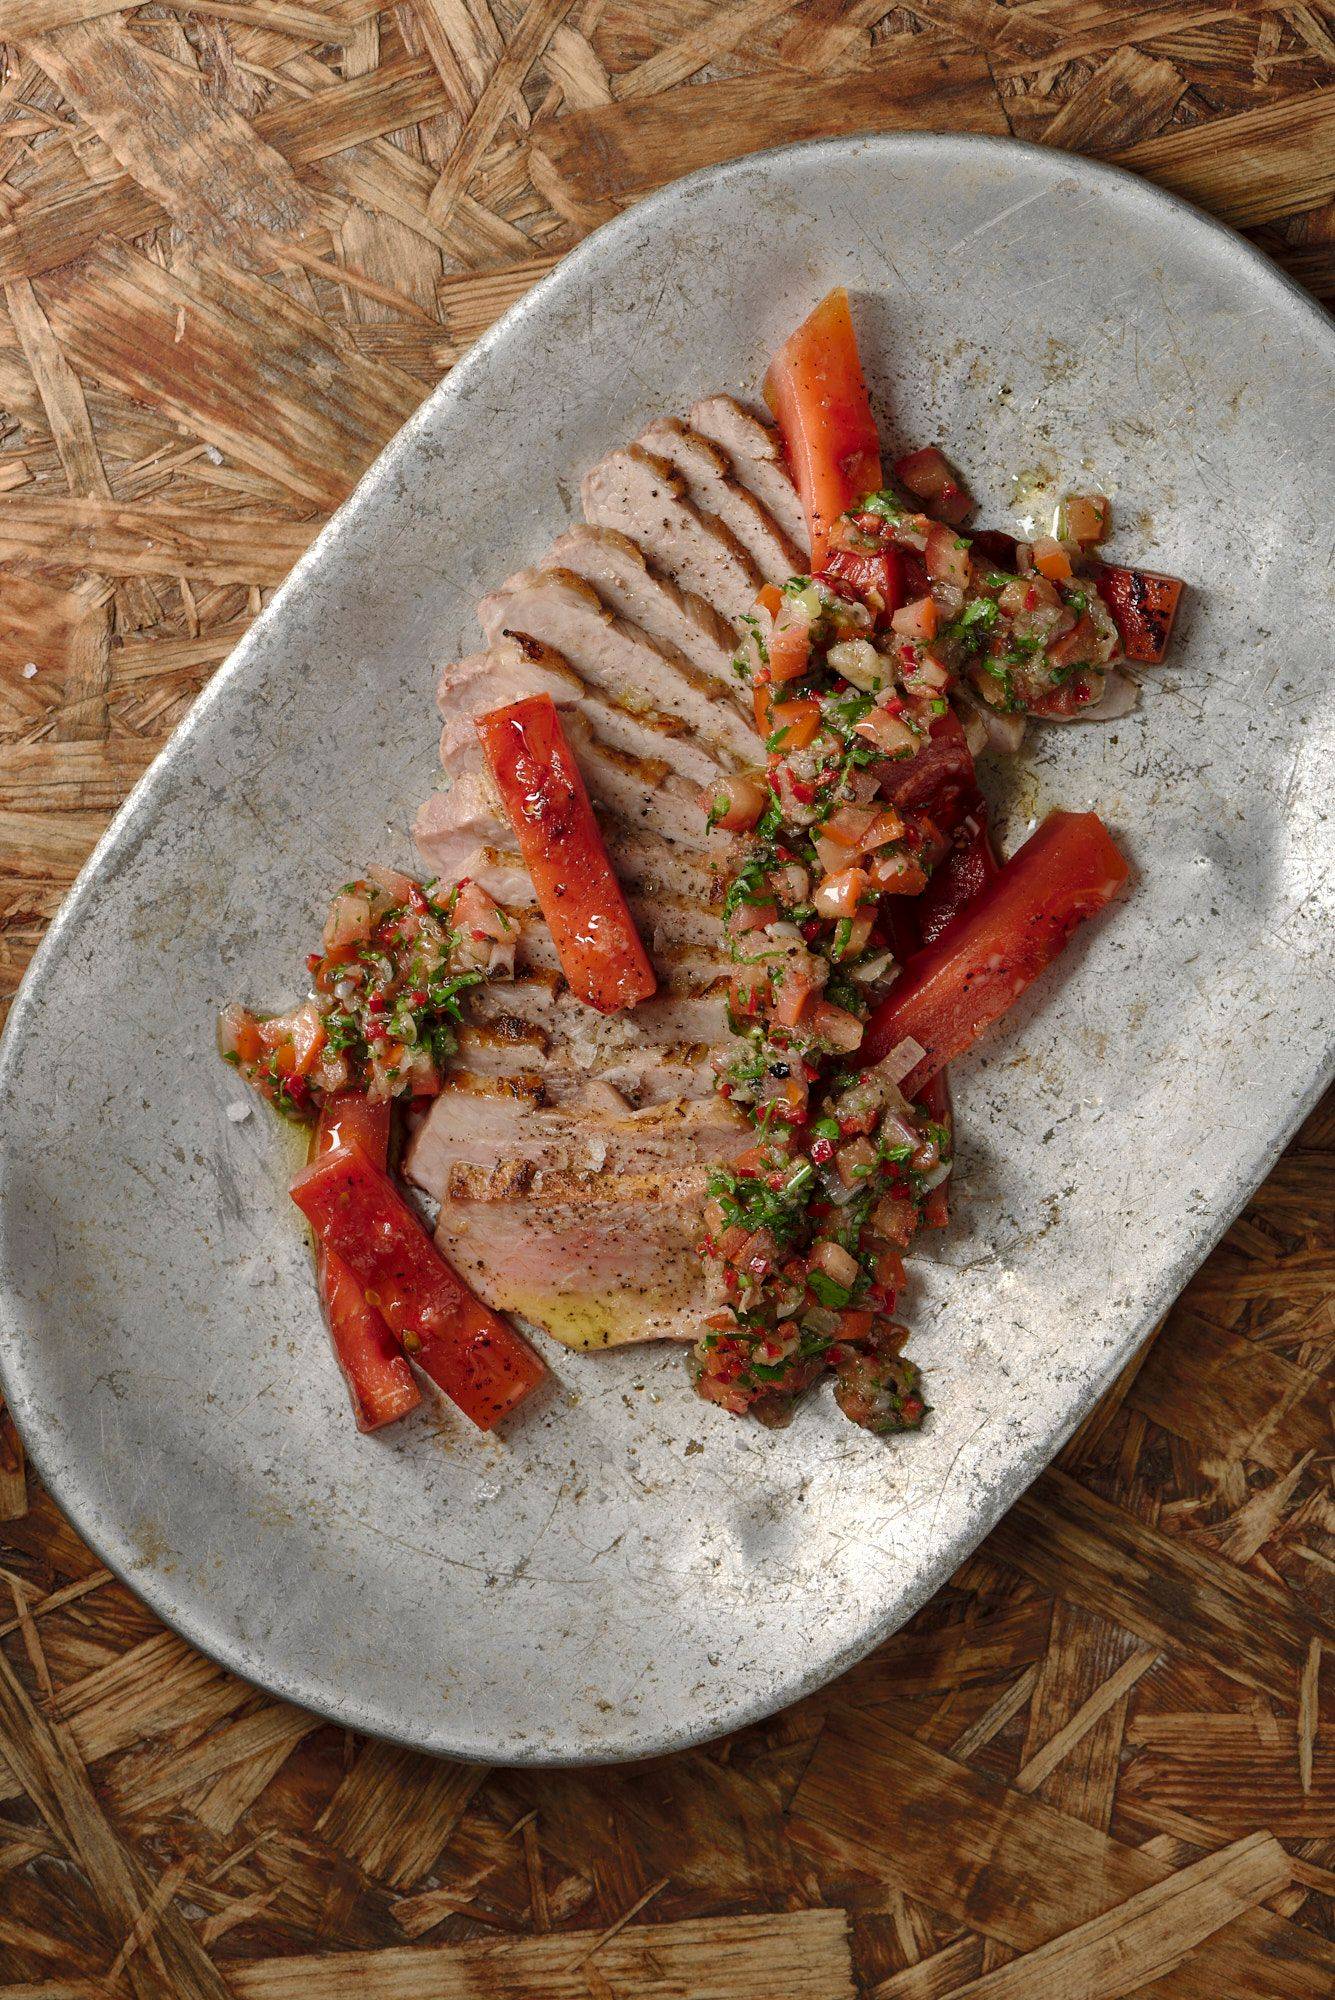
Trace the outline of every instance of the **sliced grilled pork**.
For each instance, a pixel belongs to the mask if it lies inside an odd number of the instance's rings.
[[[442,1201],[436,1240],[484,1298],[500,1309],[517,1311],[573,1346],[601,1346],[654,1337],[691,1337],[704,1305],[704,1280],[693,1246],[709,1163],[734,1156],[751,1136],[714,1098],[631,1110],[603,1087],[598,1097],[556,1109],[544,1102],[541,1088],[528,1095],[474,1076],[436,1100],[409,1153],[405,1170]]]
[[[529,633],[507,634],[485,652],[449,664],[442,670],[437,689],[437,705],[446,724],[465,725],[447,741],[442,738],[442,755],[471,734],[474,717],[532,694],[548,692],[562,712],[575,711],[581,719],[571,726],[591,730],[601,744],[648,767],[673,771],[695,788],[712,782],[723,771],[736,766],[732,754],[716,756],[684,726],[680,717],[656,711],[645,701],[633,710],[609,699],[606,691],[580,673],[560,654]]]
[[[680,653],[701,671],[735,691],[739,684],[731,664],[737,648],[734,631],[709,603],[656,571],[636,544],[615,530],[580,524],[565,532],[539,561],[542,568],[564,569],[582,577],[614,613],[638,625],[649,637]]]
[[[659,839],[688,850],[706,850],[705,818],[698,787],[657,758],[640,757],[608,743],[577,710],[561,710],[563,726],[580,765],[590,797],[608,820],[608,838],[622,839],[626,831],[651,823]],[[435,829],[443,837],[457,811],[461,830],[476,844],[510,844],[510,823],[496,791],[470,718],[460,717],[446,722],[441,733],[441,760],[453,782],[436,809]]]
[[[651,946],[662,984],[658,995],[628,1015],[604,1019],[583,1006],[566,990],[549,936],[538,920],[523,925],[514,982],[481,987],[471,997],[458,1077],[491,1078],[496,1089],[522,1100],[536,1087],[557,1104],[586,1089],[591,1077],[614,1083],[638,1102],[658,1104],[709,1098],[709,1056],[725,1037],[726,962],[717,911],[723,888],[723,855],[709,850],[697,787],[659,758],[641,756],[608,742],[601,732],[616,723],[644,736],[643,720],[618,709],[577,675],[562,654],[526,638],[505,640],[487,654],[451,664],[441,676],[442,760],[450,783],[423,806],[414,832],[426,860],[445,879],[476,878],[511,906],[532,907],[532,887],[513,849],[513,835],[472,726],[475,712],[544,687],[561,703],[563,723],[597,810],[641,934]],[[491,1098],[482,1106],[484,1143],[493,1159],[500,1139]],[[706,754],[693,737],[669,735],[649,740]],[[602,631],[602,607],[594,605],[593,631]],[[584,618],[583,592],[575,592],[575,607]]]
[[[559,651],[586,684],[617,707],[635,714],[650,710],[674,718],[689,735],[690,746],[706,745],[720,763],[734,767],[756,760],[755,730],[720,686],[679,653],[652,639],[638,626],[613,614],[585,579],[565,570],[538,568],[520,572],[478,606],[478,618],[489,644],[515,632],[526,634]]]
[[[762,421],[729,396],[717,394],[694,405],[688,418],[693,429],[716,444],[730,457],[734,478],[757,498],[768,511],[799,555],[798,570],[805,574],[809,561],[809,534],[802,505],[783,458],[781,442],[774,427]]]
[[[752,487],[731,477],[723,454],[679,425],[659,439],[689,473],[635,444],[609,455],[584,483],[587,526],[562,537],[538,570],[521,572],[479,607],[488,651],[446,667],[438,689],[446,786],[423,806],[414,834],[429,864],[446,879],[472,875],[514,909],[531,910],[533,897],[472,726],[478,714],[540,690],[554,697],[617,869],[661,979],[658,993],[628,1014],[605,1019],[572,998],[540,919],[525,917],[514,982],[482,986],[471,996],[456,1069],[415,1137],[406,1171],[441,1202],[439,1241],[484,1296],[578,1345],[695,1334],[706,1299],[696,1245],[707,1169],[747,1145],[750,1128],[714,1096],[711,1056],[726,1043],[727,969],[718,911],[729,868],[728,842],[706,834],[699,786],[757,758],[758,745],[731,664],[736,640],[728,622],[748,615],[765,573],[787,576],[794,564]],[[749,550],[717,510],[750,534]]]
[[[419,810],[412,830],[415,843],[431,873],[448,883],[466,877],[477,881],[500,903],[520,907],[532,897],[527,872],[515,849],[510,828],[497,825],[495,793],[476,789],[471,779],[464,782],[469,798],[455,799],[455,787],[433,794]],[[619,878],[635,905],[637,895],[650,902],[664,893],[697,893],[704,899],[723,892],[713,856],[690,853],[665,841],[659,833],[629,826],[604,814],[602,822]]]
[[[590,1077],[558,1008],[551,1014],[552,1033],[545,1033],[531,1017],[531,1010],[502,1018],[499,1023],[481,1022],[461,1031],[459,1061],[477,1077],[514,1081],[522,1075],[524,1062],[542,1064],[545,1084],[556,1104],[568,1103],[589,1085]],[[712,1073],[706,1068],[707,1045],[703,1044],[668,1041],[600,1051],[595,1078],[641,1106],[668,1104],[709,1096]],[[714,1025],[723,1017],[720,1000]]]
[[[534,978],[480,990],[470,1009],[471,1021],[481,1032],[515,1041],[518,1054],[508,1073],[533,1072],[535,1047],[542,1056],[537,1065],[548,1077],[560,1073],[562,1098],[570,1095],[565,1082],[574,1074],[581,1089],[594,1077],[603,1077],[636,1102],[646,1096],[645,1079],[637,1073],[627,1082],[617,1080],[610,1072],[666,1059],[675,1054],[707,1084],[708,1055],[726,1032],[724,988],[707,980],[679,988],[666,982],[654,1001],[623,1016],[597,1017],[573,998],[562,983]],[[694,1097],[709,1094],[693,1084],[682,1094]],[[499,1059],[488,1065],[493,1075],[501,1072]]]
[[[663,418],[650,425],[638,440],[644,448],[670,462],[686,483],[688,496],[698,509],[727,528],[752,559],[766,582],[781,584],[804,567],[798,549],[765,506],[734,474],[732,458],[715,444],[677,418]]]
[[[692,1217],[702,1202],[702,1175],[667,1170],[631,1177],[590,1176],[572,1195],[559,1189],[496,1200],[460,1200],[442,1204],[435,1238],[442,1252],[494,1309],[515,1313],[575,1349],[599,1349],[658,1339],[693,1340],[709,1307],[702,1263],[695,1249]]]
[[[755,1141],[747,1126],[715,1096],[635,1109],[603,1085],[591,1092],[586,1079],[579,1099],[554,1106],[542,1076],[533,1073],[526,1087],[454,1071],[411,1143],[405,1165],[411,1178],[439,1198],[495,1198],[506,1192],[529,1192],[538,1176],[616,1175],[661,1170],[668,1161],[679,1171],[728,1158]]]
[[[666,460],[633,443],[610,453],[586,474],[581,487],[584,515],[591,525],[616,529],[638,544],[652,562],[683,587],[702,596],[733,624],[750,613],[763,579],[756,564],[726,528],[697,509],[689,499],[683,479]]]

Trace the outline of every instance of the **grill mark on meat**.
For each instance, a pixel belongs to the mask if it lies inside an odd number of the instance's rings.
[[[447,664],[440,673],[436,704],[445,721],[467,720],[460,741],[472,734],[472,719],[531,694],[548,693],[561,710],[577,710],[603,745],[677,773],[694,787],[710,784],[737,762],[736,754],[715,751],[694,734],[683,716],[659,712],[645,701],[634,711],[608,698],[606,690],[577,669],[564,655],[528,632],[506,631],[488,651]]]
[[[716,1098],[687,1099],[612,1114],[584,1088],[578,1100],[555,1106],[544,1099],[543,1078],[525,1072],[501,1079],[453,1070],[410,1144],[404,1167],[410,1178],[441,1200],[457,1193],[480,1199],[512,1161],[522,1161],[545,1175],[656,1171],[668,1162],[672,1172],[708,1166],[743,1150],[753,1137],[744,1123]]]
[[[728,529],[696,508],[687,496],[685,483],[670,463],[634,443],[610,453],[586,474],[580,489],[585,517],[590,524],[616,529],[633,539],[653,561],[683,587],[701,595],[734,625],[750,612],[763,579],[755,563]]]
[[[662,760],[637,756],[599,739],[576,710],[562,713],[562,721],[590,795],[602,821],[611,854],[631,831],[653,818],[660,839],[689,851],[702,850],[708,837],[699,788],[670,769]],[[441,762],[454,781],[437,810],[436,825],[441,831],[454,822],[476,843],[499,844],[513,835],[470,720],[446,722],[441,735]]]
[[[638,440],[644,448],[670,462],[685,481],[688,496],[702,514],[721,523],[749,555],[766,582],[780,585],[805,567],[800,552],[768,509],[734,474],[733,461],[727,452],[678,418],[663,418],[650,425]]]
[[[450,793],[434,793],[418,811],[412,836],[429,871],[451,882],[466,877],[477,881],[499,901],[518,907],[536,907],[525,865],[508,843],[512,837],[508,826],[487,837],[458,829],[458,812]],[[648,828],[625,828],[608,819],[605,828],[618,877],[635,907],[634,895],[648,899],[666,891],[684,892],[694,887],[702,899],[720,899],[724,885],[710,858],[673,847]]]
[[[588,688],[620,711],[673,718],[678,732],[687,731],[680,754],[692,758],[699,769],[698,782],[708,782],[708,762],[732,768],[755,758],[755,735],[733,700],[724,695],[719,683],[702,672],[682,654],[655,641],[637,625],[612,613],[585,579],[567,570],[540,568],[521,571],[478,606],[478,618],[488,642],[494,645],[502,634],[527,634],[557,651]]]
[[[730,396],[718,395],[699,401],[688,414],[692,428],[728,454],[735,479],[760,501],[798,554],[797,572],[805,574],[809,566],[809,532],[801,502],[784,460],[781,441],[775,427],[754,415]]]
[[[707,601],[659,572],[636,543],[614,529],[580,523],[563,534],[539,560],[539,568],[565,569],[585,579],[616,614],[636,624],[653,639],[676,650],[702,672],[721,682],[736,699],[738,683],[731,664],[736,648],[735,633]]]

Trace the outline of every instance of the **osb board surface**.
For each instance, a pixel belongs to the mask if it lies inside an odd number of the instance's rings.
[[[619,1772],[520,1774],[438,1764],[356,1739],[253,1693],[180,1644],[95,1565],[0,1431],[0,1996],[561,1996],[561,2000],[933,2000],[940,1995],[1325,1999],[1334,1978],[1335,1760],[1329,1725],[1335,1532],[1327,1372],[1335,1288],[1335,1109],[1327,1102],[1189,1289],[1159,1339],[1024,1500],[914,1624],[831,1690],[718,1746]],[[1133,165],[1243,228],[1320,297],[1335,295],[1335,10],[1327,0],[927,0],[890,12],[876,0],[339,0],[201,0],[192,11],[91,0],[0,0],[0,677],[0,1005],[109,814],[375,450],[465,346],[597,220],[677,172],[781,140],[878,125],[1005,131]]]

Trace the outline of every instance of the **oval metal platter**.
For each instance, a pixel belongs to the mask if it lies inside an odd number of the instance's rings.
[[[1330,498],[1335,328],[1241,240],[1139,181],[1065,156],[977,138],[889,136],[793,148],[686,179],[601,230],[483,339],[396,438],[203,696],[98,847],[28,975],[3,1046],[2,1385],[43,1479],[93,1548],[172,1626],[241,1675],[340,1722],[443,1754],[516,1763],[611,1760],[670,1750],[768,1712],[839,1673],[917,1608],[1041,1468],[1148,1332],[1274,1158],[1329,1071],[1331,898]],[[753,396],[768,353],[833,282],[849,286],[889,442],[941,442],[965,467],[987,520],[1013,523],[1014,491],[1097,484],[1114,495],[1119,551],[1187,578],[1190,597],[1170,659],[1127,720],[1037,732],[1010,776],[991,775],[1008,847],[1050,806],[1098,807],[1134,861],[1134,888],[954,1073],[960,1147],[956,1224],[915,1266],[906,1308],[936,1410],[920,1435],[880,1443],[814,1393],[785,1433],[737,1422],[693,1398],[679,1348],[577,1356],[546,1343],[556,1388],[502,1438],[481,1438],[434,1403],[374,1440],[355,1434],[317,1312],[307,1251],[286,1195],[293,1143],[266,1113],[228,1120],[241,1085],[213,1056],[213,1014],[226,998],[284,1003],[331,888],[375,859],[413,864],[406,828],[435,777],[434,663],[476,644],[473,603],[568,522],[581,470],[648,419],[722,387]]]

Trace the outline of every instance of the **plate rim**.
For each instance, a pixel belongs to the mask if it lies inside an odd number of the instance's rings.
[[[795,1672],[776,1689],[728,1708],[702,1727],[646,1729],[563,1755],[540,1746],[498,1746],[445,1733],[427,1744],[419,1731],[366,1721],[350,1702],[314,1693],[280,1665],[201,1640],[187,1612],[166,1608],[170,1580],[152,1567],[136,1568],[105,1545],[100,1530],[86,1525],[85,1490],[66,1498],[67,1478],[47,1472],[47,1427],[15,1391],[15,1363],[25,1330],[0,1238],[0,1387],[31,1462],[48,1493],[94,1556],[171,1631],[215,1664],[276,1699],[288,1701],[332,1723],[430,1755],[516,1768],[593,1767],[676,1753],[736,1731],[793,1704],[837,1679],[908,1621],[1048,1466],[1211,1253],[1335,1077],[1335,1032],[1281,1121],[1230,1178],[1224,1207],[1171,1265],[1128,1337],[1105,1363],[1086,1405],[1031,1452],[937,1557],[921,1584],[834,1656]],[[18,985],[0,1041],[0,1102],[9,1094],[27,1019],[112,852],[133,834],[140,806],[164,780],[164,766],[211,713],[342,528],[350,512],[410,438],[429,426],[442,405],[464,394],[511,328],[534,311],[557,280],[622,236],[653,223],[657,210],[684,193],[806,155],[927,154],[945,149],[1060,174],[1133,198],[1205,237],[1259,284],[1274,286],[1335,361],[1335,316],[1237,229],[1135,172],[1063,150],[993,134],[876,129],[777,145],[698,169],[650,191],[588,234],[481,335],[386,442],[276,590],[273,598],[219,667],[116,811],[78,872]],[[0,1132],[0,1200],[10,1152]]]

